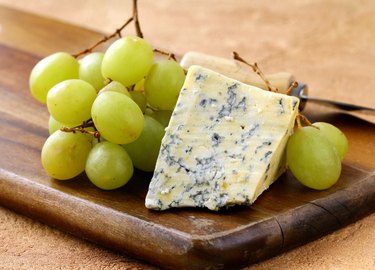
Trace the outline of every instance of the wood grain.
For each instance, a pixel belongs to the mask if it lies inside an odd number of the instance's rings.
[[[169,269],[211,269],[231,269],[265,259],[317,238],[375,211],[375,162],[372,157],[375,149],[373,142],[375,126],[349,115],[337,114],[323,114],[310,107],[308,115],[312,118],[332,122],[344,130],[351,144],[351,151],[344,163],[343,170],[339,183],[327,191],[313,191],[299,185],[289,173],[284,175],[250,207],[237,207],[216,213],[195,209],[178,209],[160,213],[147,210],[143,205],[150,175],[138,172],[127,186],[116,191],[107,192],[96,189],[83,174],[71,181],[57,181],[47,177],[40,164],[40,150],[48,134],[46,127],[48,116],[46,109],[31,98],[28,88],[28,75],[33,65],[49,50],[56,50],[60,45],[59,40],[49,43],[50,48],[33,48],[21,45],[16,38],[21,32],[15,32],[13,38],[10,33],[6,41],[0,40],[0,113],[0,148],[2,152],[0,159],[0,204],[45,223],[120,252],[125,253]],[[12,21],[15,15],[29,25],[41,24],[44,32],[32,42],[39,42],[48,35],[53,36],[47,19],[35,19],[31,16],[6,9],[0,9],[0,17]],[[54,27],[64,32],[77,47],[83,30],[70,31],[71,26],[55,23]],[[98,35],[88,33],[93,38]]]
[[[0,8],[1,28],[0,43],[6,45],[32,53],[33,55],[44,56],[59,51],[66,51],[72,53],[76,53],[94,43],[104,35],[68,24],[64,24],[56,20],[38,16],[28,13],[20,11],[16,11],[12,9],[1,6]]]

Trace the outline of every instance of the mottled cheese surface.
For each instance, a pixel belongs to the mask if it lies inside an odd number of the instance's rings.
[[[147,208],[158,210],[163,210],[174,207],[205,207],[212,210],[217,210],[223,207],[240,204],[252,204],[260,194],[270,186],[285,170],[285,148],[288,138],[292,132],[299,102],[297,98],[267,91],[239,82],[207,69],[197,66],[192,66],[189,70],[174,111],[162,143],[154,174],[151,181],[145,203]]]

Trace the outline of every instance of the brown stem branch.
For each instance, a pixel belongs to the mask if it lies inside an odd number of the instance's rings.
[[[99,131],[97,131],[93,122],[92,119],[88,119],[90,120],[84,122],[80,125],[73,127],[62,127],[60,130],[64,132],[73,132],[73,133],[77,132],[81,132],[81,133],[93,135],[95,138],[100,139],[100,135]],[[90,127],[94,127],[94,131],[85,129]]]
[[[313,126],[311,122],[309,121],[307,117],[300,113],[299,113],[301,120],[304,122],[309,126]]]
[[[155,48],[152,50],[156,53],[157,53],[168,56],[168,59],[171,59],[177,62],[177,60],[174,53],[168,52]]]
[[[136,32],[136,33],[138,37],[143,38],[143,34],[141,30],[139,21],[138,16],[138,9],[137,0],[133,0],[133,16]]]
[[[299,112],[296,117],[296,121],[297,127],[298,129],[302,127],[301,120],[301,115]]]
[[[75,133],[76,132],[80,132],[84,134],[88,134],[92,135],[96,138],[100,138],[100,134],[99,131],[95,130],[96,131],[86,130],[85,128],[81,127],[62,127],[60,130],[64,132],[71,132]]]
[[[128,24],[134,20],[133,16],[132,18],[131,16],[120,28],[116,29],[116,31],[110,35],[109,36],[105,36],[90,47],[78,53],[72,55],[73,57],[78,58],[78,57],[92,52],[95,48],[113,38],[117,36],[120,37],[121,37],[121,32]]]
[[[122,37],[121,32],[123,29],[133,21],[134,21],[135,27],[136,32],[137,36],[143,38],[143,34],[141,30],[139,21],[138,16],[138,11],[137,0],[133,0],[133,13],[132,15],[120,28],[116,29],[116,31],[110,35],[109,36],[105,36],[94,44],[88,48],[82,51],[72,55],[73,57],[77,58],[88,53],[91,53],[95,48],[113,38],[117,36],[120,38]]]
[[[234,59],[243,63],[252,68],[252,69],[256,74],[260,76],[260,77],[264,82],[268,90],[272,92],[278,92],[280,91],[276,88],[273,88],[270,83],[265,77],[265,76],[259,67],[257,63],[251,64],[249,63],[241,57],[238,53],[234,51],[233,54],[233,59]]]
[[[307,117],[299,112],[298,113],[296,117],[296,120],[297,128],[302,128],[304,125],[302,124],[304,121],[305,125],[305,126],[311,126],[311,127],[319,129],[319,127],[313,125]]]

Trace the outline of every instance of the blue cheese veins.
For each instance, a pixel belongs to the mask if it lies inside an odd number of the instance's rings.
[[[161,148],[154,173],[149,188],[145,203],[147,208],[158,210],[163,210],[174,207],[205,207],[212,210],[239,204],[252,204],[260,194],[270,186],[285,170],[285,148],[288,138],[292,133],[299,100],[293,97],[266,91],[239,82],[207,69],[197,66],[192,66],[189,70],[174,111],[162,142]]]

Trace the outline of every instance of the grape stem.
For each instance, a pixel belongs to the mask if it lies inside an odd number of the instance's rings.
[[[89,120],[82,123],[81,125],[73,127],[62,127],[60,130],[64,132],[73,132],[73,133],[77,132],[81,132],[81,133],[93,135],[95,138],[99,140],[100,139],[100,135],[99,131],[97,131],[93,122],[92,119],[89,119]],[[94,129],[96,130],[92,131],[86,129],[84,129],[89,127],[94,127]]]
[[[116,29],[116,31],[110,35],[109,36],[105,36],[100,40],[96,42],[96,43],[82,51],[72,55],[73,57],[77,58],[81,56],[92,52],[95,48],[113,38],[117,36],[120,37],[121,37],[121,32],[128,24],[134,20],[133,16],[132,18],[131,16],[120,28]]]
[[[84,50],[72,55],[73,57],[77,58],[92,52],[95,48],[111,39],[116,37],[121,38],[122,36],[121,31],[126,27],[132,22],[134,22],[137,37],[144,38],[143,34],[141,30],[138,14],[138,0],[133,0],[133,13],[131,17],[119,28],[115,30],[115,32],[108,36],[105,36],[94,44],[88,48],[84,49]],[[155,48],[154,47],[154,52],[164,55],[168,56],[169,61],[171,59],[177,62],[177,59],[174,53],[168,52]]]
[[[298,113],[296,117],[296,121],[297,127],[298,128],[304,127],[303,126],[302,122],[303,123],[307,126],[309,126],[319,129],[319,127],[313,125],[308,118],[299,112]]]
[[[174,53],[168,52],[155,48],[154,47],[153,51],[160,54],[168,56],[168,60],[172,59],[173,60],[177,62],[177,61],[176,57]]]
[[[302,128],[301,119],[301,115],[298,111],[298,114],[296,116],[296,121],[297,129]]]
[[[136,32],[136,33],[138,37],[143,38],[143,34],[141,30],[139,21],[138,16],[138,9],[137,0],[133,0],[133,16]]]
[[[138,11],[137,0],[133,0],[133,13],[131,17],[127,19],[125,23],[119,28],[115,30],[115,32],[108,36],[105,36],[94,44],[88,48],[87,48],[82,51],[75,54],[72,54],[73,57],[77,58],[81,56],[92,52],[95,48],[113,38],[117,37],[121,38],[121,31],[126,27],[134,20],[135,28],[137,36],[143,38],[143,34],[141,30],[139,21],[138,16]]]
[[[233,51],[233,59],[243,63],[248,66],[251,67],[254,72],[258,75],[259,75],[266,85],[267,89],[272,92],[278,92],[280,91],[276,88],[272,87],[270,83],[265,77],[263,73],[256,62],[253,64],[251,64],[242,58],[237,52]]]

